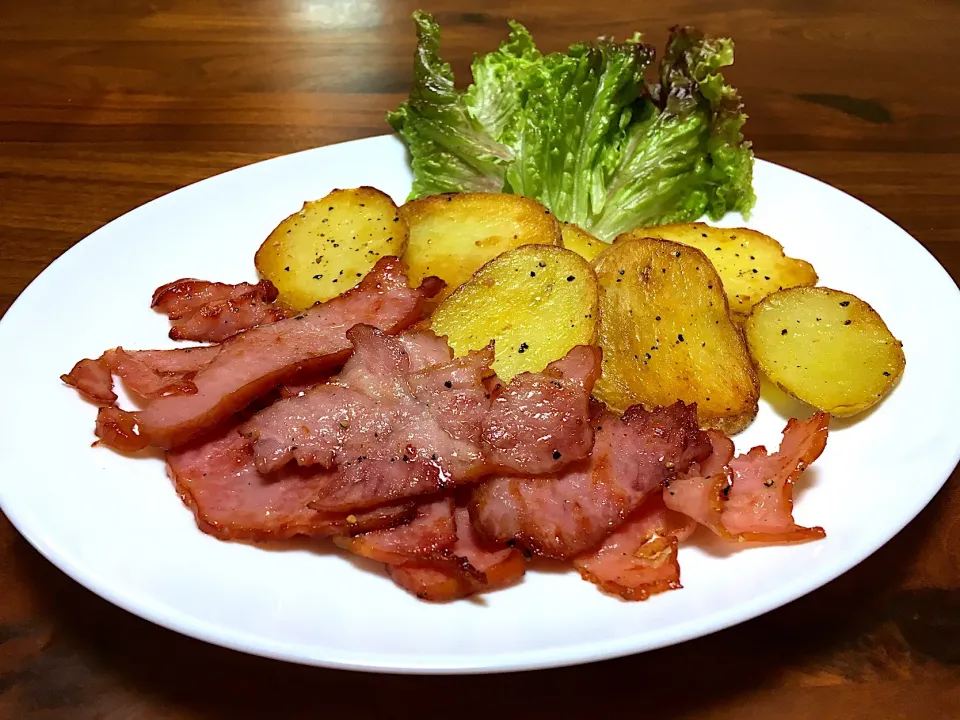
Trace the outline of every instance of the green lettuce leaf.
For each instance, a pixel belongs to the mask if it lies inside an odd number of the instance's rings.
[[[552,53],[527,72],[525,80],[526,93],[518,134],[513,144],[516,157],[507,170],[508,190],[540,200],[561,219],[587,226],[596,208],[604,204],[608,177],[617,164],[619,149],[631,120],[639,93],[645,91],[643,76],[654,55],[653,49],[636,41],[619,44],[604,40],[571,46],[566,54]]]
[[[428,13],[416,12],[413,16],[417,31],[418,43],[414,65],[414,84],[409,98],[386,117],[389,123],[404,140],[410,152],[414,179],[412,197],[448,192],[501,192],[507,163],[513,157],[509,147],[496,141],[469,111],[463,94],[455,89],[452,69],[439,57],[440,29]]]
[[[730,211],[750,212],[755,200],[752,188],[753,155],[741,132],[745,118],[739,95],[718,71],[733,62],[733,46],[729,40],[708,38],[692,28],[673,28],[658,73],[659,83],[648,87],[643,76],[653,61],[654,50],[636,37],[622,44],[606,39],[572,45],[565,53],[540,54],[526,29],[512,21],[510,35],[498,50],[473,60],[474,83],[464,92],[456,91],[451,70],[439,57],[439,29],[427,13],[414,13],[419,41],[415,64],[415,83],[409,99],[387,118],[409,147],[415,179],[411,197],[458,191],[511,192],[538,199],[563,220],[576,223],[606,241],[622,232],[640,226],[697,219],[704,214],[716,219]]]

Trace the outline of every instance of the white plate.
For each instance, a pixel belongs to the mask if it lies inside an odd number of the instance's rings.
[[[58,259],[26,290],[0,323],[0,458],[0,502],[9,519],[40,552],[81,584],[129,611],[174,630],[238,650],[310,664],[368,670],[451,673],[528,669],[579,663],[639,652],[693,638],[755,617],[819,587],[863,560],[914,518],[947,479],[960,457],[956,420],[960,397],[960,337],[956,332],[960,295],[952,279],[918,243],[885,217],[842,192],[797,173],[760,161],[756,168],[757,207],[747,225],[777,237],[791,254],[810,260],[824,285],[848,290],[873,304],[904,344],[908,365],[898,389],[860,422],[833,423],[826,452],[802,481],[795,512],[799,523],[825,526],[826,540],[796,546],[729,549],[700,540],[680,550],[683,589],[631,604],[603,595],[575,573],[532,571],[519,586],[472,600],[437,606],[419,602],[396,587],[373,565],[301,543],[274,550],[218,541],[200,532],[174,492],[159,459],[134,460],[91,446],[95,410],[57,379],[78,360],[119,344],[132,348],[169,346],[166,319],[148,309],[153,288],[184,275],[232,282],[254,279],[252,255],[262,240],[283,217],[335,187],[375,185],[402,201],[411,182],[402,145],[392,137],[380,137],[281,157],[211,178],[152,202],[101,228]],[[736,439],[739,449],[760,443],[776,446],[787,415],[805,410],[779,396],[765,397],[756,423]],[[742,224],[740,216],[730,216],[725,225]]]

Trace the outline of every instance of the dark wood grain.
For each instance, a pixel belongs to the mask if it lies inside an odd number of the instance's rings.
[[[445,51],[464,78],[472,52],[493,47],[504,34],[504,20],[516,16],[551,50],[595,34],[626,35],[639,28],[659,43],[671,23],[690,23],[737,39],[737,65],[731,73],[752,115],[747,130],[760,156],[818,177],[859,197],[899,223],[928,247],[955,279],[960,276],[960,47],[960,5],[954,0],[662,0],[658,3],[440,0],[412,3],[399,0],[0,0],[0,313],[51,260],[99,226],[148,200],[212,174],[279,154],[387,131],[382,113],[398,103],[408,88],[414,38],[407,18],[418,3],[436,12],[445,29]],[[240,655],[176,635],[120,611],[67,579],[0,518],[0,717],[52,720],[66,718],[345,717],[552,717],[821,718],[960,718],[960,486],[955,475],[931,506],[875,556],[828,586],[763,618],[682,646],[585,667],[507,676],[436,679],[364,675],[305,668]]]

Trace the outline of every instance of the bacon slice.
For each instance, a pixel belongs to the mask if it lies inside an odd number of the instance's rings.
[[[159,397],[150,402],[144,410],[130,415],[124,423],[116,423],[114,417],[102,415],[98,420],[98,434],[105,443],[121,450],[137,450],[149,445],[169,449],[185,443],[203,433],[211,431],[260,396],[304,372],[319,372],[343,363],[352,351],[345,332],[357,324],[368,324],[390,333],[399,332],[420,317],[425,302],[439,291],[443,281],[429,277],[417,290],[408,287],[402,263],[395,258],[383,257],[357,287],[330,301],[316,306],[299,316],[251,329],[222,343],[216,357],[193,377],[196,393]]]
[[[667,482],[663,492],[663,501],[668,508],[686,515],[722,537],[730,538],[730,533],[724,528],[721,520],[731,483],[731,472],[728,466],[734,455],[735,450],[733,442],[719,431],[707,430],[712,447],[712,453],[703,461],[692,465],[688,471]]]
[[[637,513],[605,539],[599,548],[574,559],[573,564],[585,579],[597,585],[605,592],[617,595],[627,600],[643,601],[655,594],[682,587],[680,583],[680,569],[677,557],[678,545],[691,534],[697,525],[686,516],[668,509],[659,495],[655,494],[644,502]]]
[[[722,524],[728,532],[744,540],[766,542],[798,542],[823,538],[826,532],[820,527],[805,528],[797,525],[792,517],[792,501],[793,484],[806,468],[820,456],[827,442],[829,416],[825,413],[818,413],[806,421],[788,420],[778,452],[769,455],[763,446],[755,447],[747,453],[730,460],[729,467],[734,475],[722,516]]]
[[[388,565],[386,570],[395,583],[420,599],[438,602],[450,601],[477,593],[503,588],[519,580],[525,574],[525,561],[522,554],[514,548],[495,547],[478,536],[473,528],[466,508],[456,508],[457,541],[447,555],[415,559],[399,565]]]
[[[253,440],[258,469],[266,473],[294,460],[302,466],[316,465],[337,470],[329,475],[317,507],[348,510],[381,504],[397,497],[432,493],[474,474],[483,461],[479,447],[455,427],[476,424],[479,436],[479,424],[488,404],[480,382],[490,371],[491,353],[472,354],[456,362],[439,376],[436,367],[417,373],[409,373],[409,358],[404,348],[414,340],[388,337],[368,326],[357,326],[347,333],[356,350],[333,382],[318,386],[299,397],[282,400],[254,416],[241,430]],[[417,389],[434,400],[433,408],[417,399]],[[451,397],[450,401],[437,400],[438,389]],[[456,415],[449,408],[460,400]],[[441,419],[442,409],[448,410],[447,416]]]
[[[159,372],[152,368],[149,363],[119,346],[108,351],[101,357],[109,367],[112,374],[120,377],[128,388],[143,399],[158,397],[169,394],[190,394],[196,392],[196,387],[191,380],[196,371],[182,372]]]
[[[170,317],[172,326],[169,336],[175,340],[194,340],[206,342],[220,342],[238,333],[257,326],[278,321],[288,316],[283,309],[273,304],[278,296],[277,288],[265,279],[256,284],[242,283],[234,285],[191,279],[182,279],[158,288],[153,296],[152,307]]]
[[[437,556],[453,547],[457,539],[457,534],[454,516],[454,500],[447,496],[418,506],[416,517],[409,523],[393,528],[368,532],[352,536],[335,536],[334,544],[355,554],[384,563],[398,565],[415,558]]]
[[[351,511],[419,495],[429,495],[477,479],[510,463],[508,470],[529,459],[529,471],[551,470],[589,454],[593,431],[589,421],[589,394],[599,369],[599,354],[590,348],[574,348],[568,356],[547,368],[543,375],[520,375],[493,401],[484,381],[492,375],[493,348],[452,360],[433,334],[412,333],[390,338],[367,326],[356,326],[347,334],[355,349],[339,376],[300,395],[282,400],[254,416],[241,430],[253,441],[259,471],[271,472],[293,461],[302,466],[316,466],[331,471],[313,506],[326,511]],[[412,361],[417,367],[445,357],[447,361],[412,372]]]
[[[745,454],[733,458],[733,443],[719,433],[710,431],[714,449],[709,459],[685,475],[671,481],[664,491],[663,498],[668,507],[689,516],[721,537],[762,542],[800,542],[825,537],[825,531],[821,527],[807,528],[797,526],[792,517],[792,486],[805,468],[819,457],[826,445],[829,417],[822,412],[805,421],[789,420],[779,451],[769,455],[763,446],[755,447]]]
[[[630,408],[622,419],[598,407],[594,416],[596,435],[593,451],[587,460],[573,465],[557,477],[537,478],[504,476],[489,480],[474,491],[470,507],[474,523],[482,536],[503,543],[513,540],[541,555],[559,559],[568,559],[594,548],[615,528],[625,521],[650,493],[659,489],[665,481],[694,462],[705,458],[711,449],[707,435],[698,429],[695,405],[678,404],[648,412],[638,407]]]
[[[143,399],[179,392],[188,393],[195,391],[190,379],[219,353],[219,345],[169,350],[150,350],[128,351],[120,347],[109,350],[96,360],[86,359],[76,364],[69,374],[60,377],[64,382],[74,387],[86,398],[102,406],[112,405],[118,400],[113,388],[113,376],[120,377],[129,390]]]
[[[550,364],[542,373],[523,373],[513,378],[495,398],[484,424],[483,441],[491,464],[515,472],[532,475],[556,472],[571,461],[586,457],[590,452],[594,439],[593,427],[589,421],[590,394],[601,369],[601,350],[591,346],[576,346],[563,358]]]
[[[113,389],[113,383],[110,368],[103,358],[97,359],[84,359],[75,364],[70,372],[61,376],[61,380],[68,385],[75,388],[84,398],[101,406],[109,406],[116,402],[117,396]]]
[[[318,537],[386,528],[411,520],[416,510],[412,504],[378,508],[365,513],[350,514],[317,512],[307,506],[316,492],[316,481],[290,471],[265,477],[256,471],[249,442],[238,433],[234,427],[203,443],[167,453],[168,469],[183,502],[192,509],[200,530],[224,540],[279,540],[301,535]]]

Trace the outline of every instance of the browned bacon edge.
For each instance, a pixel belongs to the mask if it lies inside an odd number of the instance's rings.
[[[222,343],[220,353],[192,379],[198,391],[191,395],[169,395],[153,399],[142,411],[133,413],[113,408],[102,408],[98,416],[96,432],[103,443],[121,451],[134,451],[150,446],[168,449],[181,445],[215,429],[254,400],[294,377],[324,370],[343,363],[352,350],[344,332],[357,323],[371,323],[390,334],[401,331],[421,317],[426,301],[444,286],[439,278],[428,278],[416,289],[408,288],[404,265],[397,258],[383,257],[357,286],[331,301],[318,305],[299,316],[249,330]],[[312,331],[326,342],[326,346],[306,349],[299,344],[303,331],[311,329],[311,322],[318,324]],[[252,355],[263,366],[252,370],[247,364]],[[338,311],[352,313],[345,323],[335,315]],[[285,334],[288,330],[290,339],[286,346]]]

